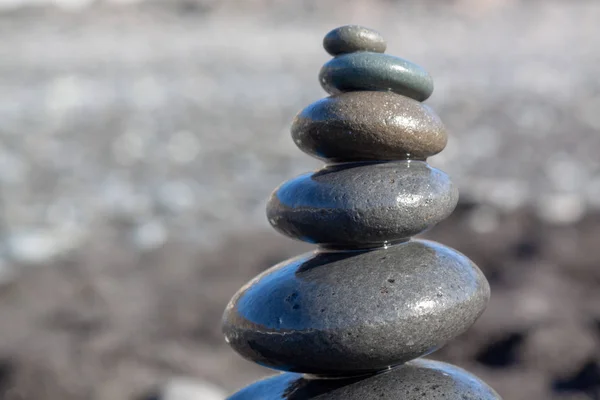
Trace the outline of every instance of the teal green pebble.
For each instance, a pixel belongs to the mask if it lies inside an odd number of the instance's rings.
[[[430,97],[433,91],[433,80],[429,73],[416,64],[398,57],[385,54],[370,52],[359,52],[340,55],[327,62],[322,68],[319,77],[322,86],[329,94],[336,94],[353,91],[389,91],[412,98],[418,101],[423,101]]]

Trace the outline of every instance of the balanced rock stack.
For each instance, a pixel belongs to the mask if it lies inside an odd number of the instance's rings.
[[[458,193],[446,174],[426,164],[426,158],[443,150],[448,137],[442,123],[429,107],[421,103],[433,93],[432,77],[420,67],[403,59],[383,54],[387,44],[376,31],[357,26],[343,26],[326,35],[323,46],[334,58],[323,66],[319,82],[331,96],[311,104],[297,115],[292,126],[292,136],[299,149],[328,163],[323,169],[289,180],[276,189],[267,206],[268,219],[276,230],[293,238],[317,244],[319,249],[276,265],[249,282],[231,300],[222,319],[226,341],[244,357],[258,364],[287,372],[256,383],[234,394],[230,400],[321,399],[366,400],[370,399],[473,400],[501,399],[490,387],[462,369],[444,363],[416,358],[432,353],[469,328],[485,309],[490,293],[488,283],[479,269],[467,257],[452,249],[430,241],[411,239],[447,217],[457,205]]]

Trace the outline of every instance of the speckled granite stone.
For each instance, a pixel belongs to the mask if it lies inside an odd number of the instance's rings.
[[[354,374],[378,370],[407,361],[434,351],[467,329],[482,313],[489,298],[489,286],[481,272],[468,258],[454,250],[434,242],[415,240],[382,249],[367,251],[311,252],[277,265],[257,277],[239,291],[228,305],[224,317],[223,329],[227,342],[244,357],[265,366],[287,371],[329,375]]]
[[[447,142],[447,135],[444,125],[434,111],[428,106],[407,97],[385,92],[362,91],[346,93],[322,99],[308,106],[295,117],[291,129],[293,139],[297,146],[306,153],[329,162],[364,160],[425,159],[443,150]]]
[[[322,86],[329,94],[336,94],[342,92],[371,90],[372,91],[391,91],[414,99],[419,101],[423,101],[430,97],[433,91],[433,80],[427,71],[421,67],[411,62],[395,56],[370,52],[360,52],[337,56],[325,64],[320,71],[319,78]]]
[[[228,400],[306,400],[310,399],[331,400],[501,400],[500,396],[491,388],[475,376],[460,368],[442,362],[420,359],[378,374],[346,379],[316,379],[293,373],[285,373],[254,383],[231,396]]]
[[[325,37],[323,41],[323,46],[328,53],[334,56],[341,54],[365,51],[380,53],[384,53],[386,49],[386,42],[379,32],[368,28],[356,25],[347,25],[335,29],[329,32]]]
[[[302,175],[284,183],[274,191],[267,205],[267,216],[272,226],[283,234],[303,241],[336,247],[373,247],[407,238],[422,232],[444,219],[452,212],[458,202],[458,192],[446,174],[422,161],[413,160],[382,163],[353,163],[331,166],[316,172]]]

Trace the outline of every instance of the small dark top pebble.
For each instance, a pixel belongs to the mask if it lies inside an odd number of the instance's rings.
[[[335,29],[329,32],[325,37],[323,41],[323,46],[328,53],[334,56],[342,54],[365,51],[380,53],[384,53],[386,49],[386,43],[383,37],[378,32],[371,29],[356,25],[347,25]]]

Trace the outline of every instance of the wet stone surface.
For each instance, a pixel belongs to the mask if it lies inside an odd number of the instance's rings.
[[[317,399],[342,400],[502,400],[496,392],[475,376],[460,368],[441,362],[420,359],[380,374],[347,379],[309,379],[300,374],[286,373],[257,382],[231,396],[228,400],[294,400]]]
[[[336,55],[363,51],[367,51],[379,53],[384,53],[386,49],[386,42],[379,32],[368,28],[356,25],[347,25],[335,29],[329,32],[325,37],[323,41],[323,46],[328,53],[334,56]]]
[[[319,78],[321,85],[328,93],[333,94],[344,92],[369,90],[374,91],[391,91],[414,99],[419,101],[423,101],[430,97],[434,89],[432,76],[420,66],[404,59],[389,55],[370,52],[360,52],[337,56],[325,64],[320,71]]]
[[[424,159],[443,150],[447,142],[447,135],[445,127],[435,112],[428,106],[406,97],[387,92],[362,91],[345,93],[322,99],[308,106],[295,117],[291,127],[292,137],[299,148],[312,156],[331,162],[363,160]]]
[[[261,365],[287,371],[329,375],[349,375],[379,370],[421,356],[437,349],[467,329],[482,313],[489,298],[489,286],[479,269],[467,258],[456,251],[434,242],[414,240],[384,249],[369,251],[327,252],[311,252],[281,263],[263,273],[241,289],[230,302],[224,315],[224,333],[229,344],[244,357]]]
[[[133,1],[114,8],[123,24],[115,31],[115,13],[105,12],[104,2],[86,2],[91,7],[59,14],[48,7],[4,14],[2,55],[2,197],[5,239],[11,244],[0,265],[18,270],[1,306],[5,324],[0,341],[6,357],[15,362],[11,392],[30,399],[82,400],[93,392],[110,399],[124,399],[139,388],[183,373],[217,382],[231,392],[270,372],[242,360],[224,343],[217,322],[233,292],[262,269],[307,248],[266,230],[264,199],[283,180],[317,167],[316,161],[296,150],[286,134],[293,114],[323,95],[314,74],[327,58],[319,43],[332,24],[318,15],[319,6],[306,15],[304,2],[281,2],[294,22],[281,24],[281,8],[262,1],[252,12],[231,1],[225,17],[180,11],[191,2],[173,1],[143,8]],[[478,2],[476,10],[486,16],[473,18],[473,2],[441,2],[432,8],[417,2],[356,3],[363,15],[390,40],[390,52],[421,62],[437,79],[432,103],[452,133],[448,150],[430,160],[458,184],[466,204],[430,233],[476,260],[494,284],[491,306],[473,330],[434,354],[477,373],[509,400],[570,400],[589,397],[600,381],[591,376],[580,352],[600,365],[598,342],[591,352],[580,334],[597,339],[600,304],[599,197],[600,146],[597,65],[600,2],[585,0],[578,2]],[[516,331],[526,336],[513,362],[494,368],[481,365],[474,355]],[[104,304],[80,290],[91,282],[115,282]],[[45,329],[50,314],[68,315],[65,329]],[[536,343],[535,356],[523,354],[540,331],[552,336]],[[356,14],[346,1],[327,5]],[[529,258],[515,255],[513,248],[531,248]],[[79,328],[79,318],[89,322],[91,314],[94,328]],[[41,268],[24,267],[19,260],[34,260]],[[579,334],[556,334],[570,324]],[[181,129],[201,145],[181,139]],[[65,301],[65,293],[80,293],[72,301]],[[181,319],[175,309],[195,317]],[[54,6],[78,1],[49,1]],[[403,24],[389,15],[403,14]],[[230,194],[233,176],[237,190]],[[82,357],[72,357],[74,347]],[[104,362],[113,353],[115,362]]]
[[[316,172],[302,175],[284,183],[274,191],[267,205],[267,216],[272,226],[280,232],[290,237],[308,242],[321,244],[331,247],[373,247],[407,238],[422,232],[444,219],[454,210],[458,200],[458,192],[446,174],[421,161],[399,161],[382,163],[353,163],[331,166]]]

